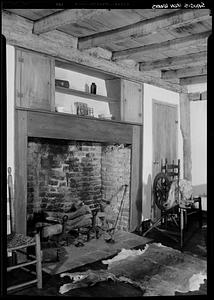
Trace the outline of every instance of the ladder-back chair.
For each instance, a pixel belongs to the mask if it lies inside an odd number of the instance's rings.
[[[7,252],[9,257],[11,257],[12,265],[7,266],[7,272],[10,272],[16,269],[20,268],[26,271],[30,271],[32,274],[36,275],[36,279],[18,284],[14,285],[7,286],[7,292],[9,292],[32,284],[37,283],[37,286],[40,290],[42,287],[42,269],[41,258],[40,235],[36,232],[33,237],[23,235],[23,234],[14,232],[14,229],[12,217],[14,215],[12,202],[13,196],[13,184],[11,170],[9,166],[8,171],[8,199],[9,209],[7,213],[8,217],[10,226],[9,230],[10,232],[7,236]],[[17,255],[21,254],[27,258],[24,262],[20,263],[17,262]],[[35,249],[35,255],[29,254],[27,249],[34,247]],[[27,267],[32,265],[36,265],[36,273]]]

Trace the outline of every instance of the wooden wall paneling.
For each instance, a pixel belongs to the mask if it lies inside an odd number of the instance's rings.
[[[50,58],[50,109],[51,111],[55,111],[55,60],[52,58]]]
[[[125,121],[136,122],[142,124],[142,85],[138,83],[126,80],[122,80],[121,85],[121,120]]]
[[[34,137],[54,138],[59,139],[68,139],[88,141],[106,142],[123,143],[132,144],[132,125],[114,122],[103,120],[99,120],[68,115],[67,114],[51,113],[28,111],[28,135]]]
[[[21,99],[22,99],[21,104],[22,107],[37,108],[45,109],[46,110],[50,110],[51,104],[51,95],[52,97],[51,88],[51,70],[52,72],[51,64],[51,60],[46,56],[33,53],[32,52],[22,51],[21,57],[18,57],[18,61],[22,64],[21,69],[20,79],[21,83],[20,87]]]
[[[130,209],[130,226],[129,230],[132,232],[133,231],[141,224],[142,212],[142,144],[143,130],[143,126],[139,126],[135,125],[137,126],[133,126],[132,148],[131,169],[131,186]]]
[[[17,233],[21,233],[26,234],[26,220],[27,198],[27,111],[22,111],[16,110],[15,115],[15,229]]]
[[[192,177],[192,173],[191,175],[192,169],[191,150],[190,121],[190,102],[188,96],[189,95],[185,93],[181,93],[180,96],[180,125],[181,131],[183,138],[183,173],[184,179],[190,180],[191,182]]]
[[[21,87],[21,80],[22,64],[21,62],[22,58],[22,51],[21,51],[17,49],[15,51],[15,105],[20,107],[21,105],[22,107]]]

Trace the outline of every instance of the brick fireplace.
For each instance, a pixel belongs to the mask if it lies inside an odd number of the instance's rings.
[[[119,220],[117,229],[129,231],[130,205],[130,193],[131,145],[110,143],[103,143],[84,141],[77,141],[57,139],[37,138],[28,138],[27,163],[27,219],[31,218],[33,214],[43,211],[65,213],[73,212],[75,205],[81,202],[89,206],[92,211],[106,203],[104,211],[107,218],[110,223],[114,224],[117,216],[124,191],[123,186],[128,185],[124,198],[122,214]]]
[[[72,203],[84,202],[92,207],[106,200],[110,200],[110,205],[105,204],[109,208],[110,216],[117,214],[120,201],[125,190],[124,186],[119,190],[123,184],[127,184],[123,217],[119,226],[124,230],[134,231],[141,221],[142,208],[142,126],[136,124],[104,120],[98,120],[94,118],[80,117],[67,114],[17,107],[15,113],[15,135],[16,139],[15,148],[15,220],[16,232],[26,234],[28,218],[35,212],[49,210],[66,211],[71,209]]]

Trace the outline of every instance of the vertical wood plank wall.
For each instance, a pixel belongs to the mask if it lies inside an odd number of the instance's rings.
[[[192,180],[192,176],[191,172],[192,170],[191,149],[190,127],[190,104],[189,100],[188,95],[187,93],[181,93],[180,96],[180,125],[183,138],[183,175],[184,179],[190,180],[191,181]]]
[[[15,232],[20,233],[26,234],[26,220],[27,198],[27,111],[20,111],[16,110],[15,113]]]
[[[130,207],[130,224],[129,229],[131,232],[135,230],[137,226],[139,226],[141,222],[142,212],[142,141],[143,133],[142,126],[133,126],[132,148],[131,170],[131,195],[130,200],[131,198]]]

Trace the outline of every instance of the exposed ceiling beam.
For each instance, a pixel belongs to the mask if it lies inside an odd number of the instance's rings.
[[[62,11],[61,11],[48,16],[34,22],[33,31],[34,34],[39,34],[54,30],[58,28],[72,23],[76,23],[82,21],[86,19],[88,20],[94,17],[103,13],[105,13],[110,10],[104,9],[67,9]]]
[[[207,60],[207,51],[202,51],[198,53],[193,53],[179,56],[175,57],[169,57],[165,59],[159,60],[150,61],[146,62],[141,62],[139,65],[141,71],[150,71],[155,69],[159,69],[166,68],[175,67],[183,65],[201,64]]]
[[[207,75],[201,75],[192,77],[181,78],[180,80],[180,84],[181,86],[185,85],[189,85],[201,83],[206,83],[207,81]]]
[[[113,56],[112,58],[113,60],[124,59],[132,59],[134,58],[139,61],[142,60],[142,56],[147,54],[147,55],[151,54],[151,51],[155,52],[159,53],[158,52],[170,50],[176,50],[180,48],[190,47],[197,47],[198,45],[202,46],[203,44],[206,48],[207,41],[207,37],[213,32],[211,31],[201,32],[203,33],[193,34],[185,37],[174,39],[160,43],[155,43],[147,45],[129,49],[113,52]]]
[[[3,11],[2,16],[2,33],[6,38],[8,44],[39,52],[72,63],[106,73],[118,77],[142,83],[146,83],[179,93],[186,92],[186,88],[154,77],[146,75],[139,71],[134,70],[134,69],[121,66],[114,62],[99,58],[94,57],[88,54],[71,47],[66,42],[64,46],[64,40],[58,36],[59,42],[56,44],[56,36],[51,32],[40,35],[32,34],[33,22],[26,20],[26,19],[13,14],[8,14]]]
[[[79,38],[78,47],[80,50],[92,47],[99,46],[108,42],[114,40],[122,39],[128,37],[134,37],[143,36],[158,32],[163,29],[170,29],[192,24],[193,23],[202,21],[211,18],[209,9],[202,9],[200,10],[196,9],[188,10],[184,10],[180,9],[180,10],[162,15],[155,18],[145,20],[137,22],[137,23],[104,32],[84,37]]]
[[[166,80],[176,78],[182,78],[195,76],[202,75],[207,75],[207,65],[204,65],[204,66],[197,67],[199,66],[193,67],[181,68],[181,69],[166,71],[162,71],[161,74],[161,78]]]

